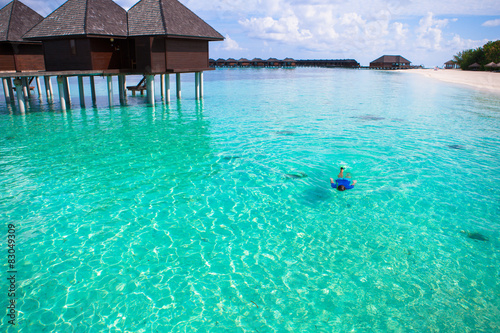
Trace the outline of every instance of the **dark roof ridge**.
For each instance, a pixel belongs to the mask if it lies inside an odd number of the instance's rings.
[[[7,26],[6,38],[7,42],[9,40],[10,26],[14,10],[14,5],[16,1],[17,0],[14,0],[10,3],[12,3],[10,10],[9,20]]]
[[[160,0],[159,2],[160,10],[161,19],[164,31],[166,32],[164,33],[168,33],[166,23],[166,21],[163,9],[163,1]]]
[[[88,4],[90,0],[85,0],[85,12],[83,22],[83,30],[85,34],[87,31],[87,23],[89,7]]]

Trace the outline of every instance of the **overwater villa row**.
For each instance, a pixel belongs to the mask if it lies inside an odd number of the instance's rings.
[[[210,59],[209,60],[210,67],[334,67],[357,68],[361,65],[356,60],[352,59],[340,59],[335,60],[331,59],[309,60],[297,60],[290,58],[286,58],[282,60],[271,58],[265,60],[258,58],[254,58],[251,60],[244,58],[237,60],[232,58],[226,59],[219,58],[218,60]]]
[[[40,86],[40,77],[44,77],[48,100],[53,99],[51,77],[56,75],[62,109],[66,109],[69,101],[68,76],[78,76],[81,101],[84,93],[83,78],[89,77],[93,102],[95,98],[94,75],[107,76],[109,97],[112,104],[112,76],[118,76],[120,102],[124,102],[127,88],[133,91],[147,90],[149,103],[154,105],[154,75],[161,75],[162,92],[169,102],[169,74],[176,73],[177,95],[180,99],[180,73],[195,73],[196,98],[201,98],[203,91],[202,71],[213,69],[209,65],[209,41],[221,41],[225,38],[177,0],[141,0],[127,11],[111,0],[69,0],[44,18],[18,0],[14,0],[0,10],[0,72],[7,102],[14,102],[13,82],[21,111],[26,108],[25,99],[29,97],[29,81],[35,79]],[[145,75],[140,85],[125,87],[125,75]]]

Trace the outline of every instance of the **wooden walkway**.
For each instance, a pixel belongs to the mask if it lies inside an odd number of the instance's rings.
[[[57,79],[58,95],[62,111],[71,108],[71,97],[68,80],[69,77],[77,77],[79,90],[80,103],[81,107],[85,107],[85,87],[83,79],[88,77],[89,81],[92,103],[95,107],[96,103],[95,76],[106,77],[107,81],[108,99],[108,103],[111,108],[114,104],[113,99],[113,78],[115,75],[118,79],[118,88],[120,104],[125,106],[127,98],[127,90],[132,92],[135,97],[135,92],[140,92],[142,96],[146,90],[148,104],[155,105],[155,76],[160,76],[160,86],[161,96],[164,101],[170,103],[170,74],[175,74],[176,78],[176,91],[177,99],[181,99],[181,73],[193,73],[195,76],[195,94],[197,100],[203,97],[203,70],[193,71],[185,69],[179,70],[174,70],[164,73],[154,73],[120,72],[119,70],[91,71],[45,71],[23,72],[0,72],[0,79],[3,84],[5,99],[8,104],[15,104],[17,99],[17,106],[22,114],[30,107],[28,102],[31,95],[31,90],[34,90],[30,83],[36,82],[39,98],[42,98],[42,86],[40,78],[44,78],[44,88],[48,103],[54,103],[54,95],[51,78],[55,76]],[[136,86],[126,86],[126,75],[142,75],[143,79]],[[213,70],[213,68],[206,68],[206,70]]]

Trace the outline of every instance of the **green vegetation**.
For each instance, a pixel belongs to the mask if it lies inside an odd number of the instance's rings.
[[[454,61],[459,65],[462,70],[467,70],[471,64],[478,63],[480,66],[480,70],[489,69],[483,66],[489,63],[493,62],[497,64],[500,63],[500,40],[498,40],[493,42],[491,41],[482,46],[475,49],[471,49],[462,51],[458,53],[454,57]]]

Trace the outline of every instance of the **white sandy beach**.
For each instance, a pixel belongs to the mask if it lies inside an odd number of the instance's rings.
[[[415,73],[447,82],[465,85],[470,87],[494,92],[500,94],[500,72],[472,71],[465,71],[458,69],[440,69],[436,70],[432,69],[411,69],[404,72]]]

